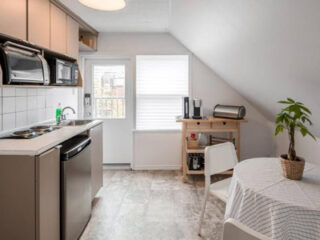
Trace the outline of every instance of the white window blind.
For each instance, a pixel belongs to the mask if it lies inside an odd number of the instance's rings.
[[[182,97],[189,95],[189,63],[187,55],[162,55],[160,56],[137,56],[136,63],[137,68],[136,73],[136,129],[141,130],[181,129],[180,124],[176,123],[176,117],[182,114]]]

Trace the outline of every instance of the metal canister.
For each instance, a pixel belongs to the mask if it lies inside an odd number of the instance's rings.
[[[246,111],[245,107],[243,106],[222,105],[219,104],[214,107],[213,116],[219,118],[223,118],[238,119],[242,119],[245,117]]]

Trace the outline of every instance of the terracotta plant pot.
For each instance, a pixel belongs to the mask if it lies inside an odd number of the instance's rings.
[[[288,154],[282,154],[280,160],[282,168],[283,176],[289,179],[294,180],[301,180],[303,175],[305,163],[305,161],[303,158],[297,157],[297,161],[288,160],[287,155]]]

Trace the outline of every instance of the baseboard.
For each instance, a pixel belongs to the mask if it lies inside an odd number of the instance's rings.
[[[103,169],[106,170],[130,170],[132,169],[130,164],[103,164]]]
[[[133,170],[179,170],[181,169],[181,165],[137,165],[139,166],[135,166],[134,165]]]

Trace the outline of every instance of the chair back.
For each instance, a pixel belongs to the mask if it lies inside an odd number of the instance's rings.
[[[225,221],[224,225],[223,240],[271,240],[271,239],[262,234],[257,232],[234,219],[229,218]]]
[[[226,142],[226,143],[219,144],[211,146],[206,147],[205,150],[205,173],[206,177],[210,177],[212,175],[226,171],[230,169],[234,168],[238,161],[234,145],[230,142]]]

